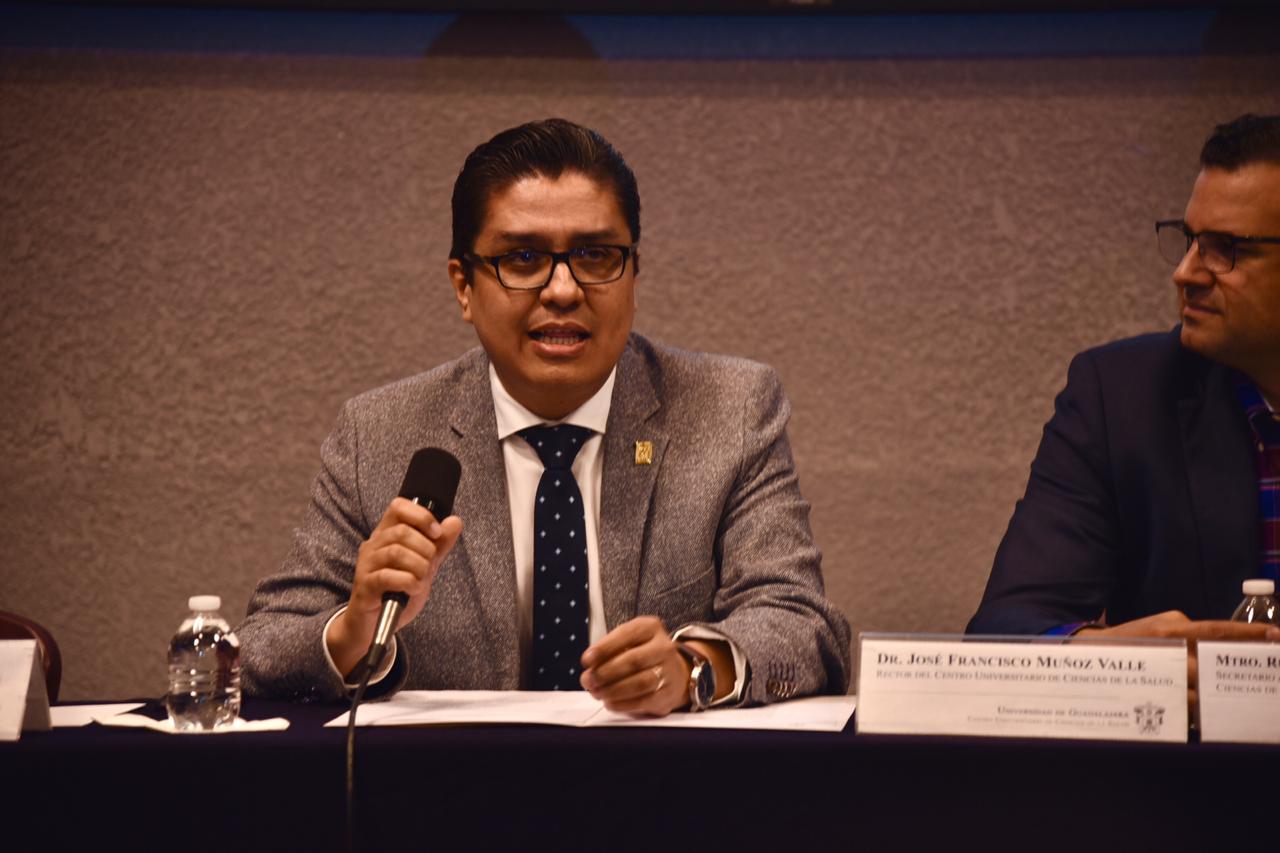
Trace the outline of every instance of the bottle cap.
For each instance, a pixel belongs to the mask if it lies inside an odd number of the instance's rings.
[[[197,595],[189,597],[188,604],[190,610],[203,612],[220,610],[221,604],[221,600],[219,596],[213,595]]]
[[[1251,579],[1243,582],[1243,593],[1250,596],[1263,595],[1273,595],[1275,591],[1275,582],[1270,579]]]

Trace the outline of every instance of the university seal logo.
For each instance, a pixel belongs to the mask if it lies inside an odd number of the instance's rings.
[[[1135,720],[1140,734],[1157,734],[1163,726],[1165,709],[1150,702],[1134,707]]]

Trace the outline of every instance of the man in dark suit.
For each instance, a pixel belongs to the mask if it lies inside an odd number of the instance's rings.
[[[1163,255],[1177,266],[1172,277],[1179,294],[1182,323],[1172,331],[1120,341],[1077,355],[1031,468],[1030,480],[999,549],[981,605],[968,626],[969,633],[1010,634],[1039,633],[1200,638],[1280,639],[1280,629],[1228,622],[1246,578],[1275,577],[1280,563],[1280,522],[1276,510],[1280,480],[1280,248],[1280,116],[1247,116],[1218,127],[1201,152],[1201,169],[1182,220],[1156,223]]]
[[[372,639],[384,592],[408,593],[393,649],[374,689],[587,689],[612,710],[650,714],[722,704],[757,704],[814,692],[843,692],[849,679],[849,628],[823,594],[819,554],[813,545],[785,430],[790,411],[775,374],[763,364],[666,348],[632,333],[639,259],[639,199],[633,174],[615,150],[592,130],[550,119],[507,130],[471,153],[455,185],[449,273],[464,320],[474,325],[481,345],[450,364],[349,400],[326,444],[310,507],[281,572],[261,582],[240,628],[248,692],[307,699],[336,698]],[[442,519],[396,495],[408,459],[424,445],[445,448],[463,463],[453,516]]]

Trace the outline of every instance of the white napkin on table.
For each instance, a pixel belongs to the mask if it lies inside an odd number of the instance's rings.
[[[94,722],[106,726],[136,728],[143,728],[169,734],[217,734],[271,731],[281,731],[289,728],[289,720],[282,718],[248,721],[237,717],[230,726],[225,726],[210,730],[177,730],[170,719],[155,720],[142,715],[127,713],[95,718]]]

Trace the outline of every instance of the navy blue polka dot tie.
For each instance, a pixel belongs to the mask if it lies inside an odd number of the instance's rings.
[[[588,645],[589,621],[587,549],[583,500],[571,466],[579,450],[592,434],[592,430],[570,425],[531,427],[518,432],[540,457],[544,467],[537,490],[534,508],[534,575],[533,592],[532,685],[535,690],[579,690],[580,656]]]

